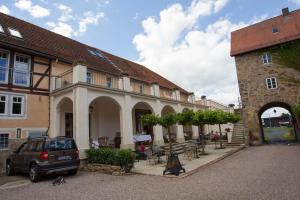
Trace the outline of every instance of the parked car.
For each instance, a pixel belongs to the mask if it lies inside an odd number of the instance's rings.
[[[30,139],[22,144],[22,145],[7,158],[6,163],[6,173],[9,177],[13,175],[17,172],[28,173],[29,177],[32,182],[38,182],[41,178],[42,174],[43,175],[61,172],[67,172],[70,174],[76,174],[80,164],[79,153],[75,142],[72,138],[62,137],[50,138],[45,137],[39,138]]]

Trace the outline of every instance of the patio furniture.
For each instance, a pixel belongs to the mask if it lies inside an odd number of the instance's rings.
[[[106,137],[99,137],[99,139],[98,140],[101,147],[109,147],[109,138],[105,136]]]
[[[145,150],[145,154],[147,157],[147,161],[148,159],[149,164],[151,164],[155,165],[156,163],[157,157],[158,156],[153,154],[151,149],[150,148]]]
[[[186,145],[184,151],[185,149],[184,153],[184,157],[188,159],[186,160],[192,160],[193,158],[197,158],[198,156],[198,154],[196,145],[190,142],[189,141]]]
[[[157,158],[157,163],[162,163],[161,158],[164,154],[165,153],[164,150],[157,145],[152,145],[151,150],[152,148],[152,154],[156,156]]]

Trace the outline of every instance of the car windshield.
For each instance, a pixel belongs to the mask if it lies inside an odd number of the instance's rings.
[[[75,140],[69,139],[59,139],[57,140],[51,140],[48,144],[48,150],[51,151],[70,150],[75,149],[76,149],[76,145],[74,141]]]

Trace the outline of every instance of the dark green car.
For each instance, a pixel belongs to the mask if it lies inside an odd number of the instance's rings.
[[[43,137],[45,138],[38,138],[30,139],[22,144],[22,145],[7,158],[6,163],[6,175],[11,176],[17,172],[24,173],[28,173],[29,177],[32,182],[38,182],[41,178],[42,175],[63,172],[67,172],[70,174],[76,174],[80,164],[79,153],[75,141],[71,138],[63,137],[49,138]]]

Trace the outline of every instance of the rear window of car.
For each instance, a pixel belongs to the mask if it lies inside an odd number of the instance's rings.
[[[75,140],[69,139],[60,139],[56,140],[53,140],[49,141],[47,149],[50,151],[54,151],[69,150],[76,149],[76,145],[74,141]]]

